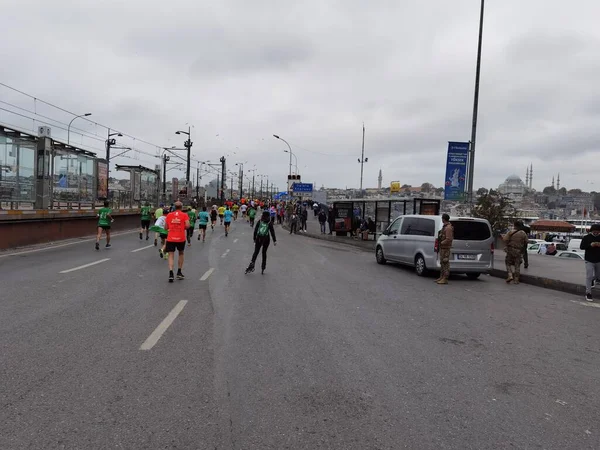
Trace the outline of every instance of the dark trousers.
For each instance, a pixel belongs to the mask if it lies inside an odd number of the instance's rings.
[[[252,258],[252,265],[254,265],[258,256],[258,254],[262,247],[262,264],[261,266],[263,270],[266,268],[267,258],[267,250],[269,246],[270,242],[270,237],[257,237],[255,243],[255,247],[254,252]]]
[[[307,226],[307,219],[303,217],[301,219],[301,230],[306,230]]]
[[[523,255],[524,267],[527,268],[529,264],[528,263],[528,258],[527,247],[525,247],[522,252]]]
[[[333,222],[329,222],[329,234],[332,234],[334,230],[335,226],[335,223]]]
[[[327,233],[326,232],[326,222],[320,222],[321,232],[323,234]]]
[[[292,221],[290,225],[290,234],[295,233],[296,235],[297,231],[297,223],[296,221]]]

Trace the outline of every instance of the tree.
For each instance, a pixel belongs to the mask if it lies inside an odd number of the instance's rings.
[[[559,195],[566,196],[567,194],[567,189],[564,187],[563,187],[559,189],[558,192]]]
[[[499,234],[510,227],[513,222],[516,215],[516,211],[509,199],[505,196],[497,193],[492,190],[490,192],[478,198],[477,203],[473,211],[473,216],[486,219],[490,222],[492,229],[495,235]]]
[[[557,191],[556,190],[555,188],[551,186],[548,186],[544,188],[542,192],[546,195],[555,195]]]
[[[476,192],[477,197],[480,197],[488,194],[489,192],[487,188],[481,187]]]
[[[582,194],[582,190],[580,189],[572,189],[568,191],[569,196],[570,195],[577,194]]]
[[[421,191],[425,193],[428,193],[434,190],[436,188],[430,183],[426,182],[421,185]]]

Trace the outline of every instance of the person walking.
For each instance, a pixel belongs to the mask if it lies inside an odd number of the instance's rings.
[[[452,245],[454,237],[454,232],[453,227],[450,221],[450,216],[447,214],[443,214],[442,217],[443,226],[438,234],[440,267],[440,277],[436,280],[437,284],[442,285],[448,284],[448,280],[450,275],[450,258]]]
[[[523,247],[522,254],[522,258],[524,263],[524,267],[526,270],[529,266],[528,251],[527,253],[528,248],[529,236],[531,232],[531,228],[524,224],[523,225],[521,229],[526,233],[526,234],[528,238],[525,242],[525,244]]]
[[[300,218],[301,218],[301,231],[305,233],[307,232],[307,225],[308,215],[308,211],[306,206],[303,206]]]
[[[321,234],[326,234],[326,227],[327,219],[327,215],[324,210],[321,209],[318,215],[318,220],[320,224]]]
[[[520,266],[522,262],[522,257],[523,247],[527,245],[528,238],[527,235],[523,229],[523,223],[518,220],[514,222],[514,230],[506,234],[503,239],[505,243],[505,250],[506,254],[505,261],[507,273],[506,283],[519,284],[520,274]]]
[[[269,211],[265,210],[262,214],[261,219],[256,226],[253,234],[255,246],[254,252],[250,263],[245,273],[249,273],[254,271],[256,259],[262,247],[262,257],[261,272],[263,275],[266,268],[267,258],[267,252],[270,242],[271,235],[275,246],[276,244],[276,239],[273,222],[271,219]]]
[[[327,215],[329,226],[329,233],[331,236],[335,228],[335,219],[334,214],[333,207],[329,207]]]
[[[298,220],[299,220],[297,215],[294,211],[290,219],[290,234],[297,234],[298,230]]]
[[[187,235],[187,230],[190,225],[189,217],[186,213],[182,211],[183,204],[179,201],[175,203],[175,211],[168,214],[166,218],[166,229],[168,233],[165,249],[168,253],[169,271],[169,282],[174,282],[174,251],[178,250],[178,264],[177,279],[182,280],[185,278],[182,272],[182,268],[184,263],[184,254]]]
[[[585,258],[586,276],[586,300],[591,302],[593,299],[591,290],[595,280],[600,276],[600,224],[593,224],[590,228],[590,233],[583,238],[580,244],[580,249],[585,251],[584,260]]]

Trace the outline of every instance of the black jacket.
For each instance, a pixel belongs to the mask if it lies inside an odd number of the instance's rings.
[[[585,261],[596,263],[600,263],[600,247],[593,247],[590,245],[594,242],[600,242],[600,235],[596,236],[590,233],[585,236],[582,240],[580,245],[580,249],[585,250]]]
[[[318,221],[321,223],[326,223],[327,221],[327,216],[325,212],[323,211],[321,211],[318,216]]]
[[[257,223],[255,227],[253,236],[255,241],[258,238],[265,239],[269,239],[269,235],[265,236],[258,236],[258,232],[260,225],[263,221],[262,219],[257,222]],[[270,234],[272,237],[274,242],[276,242],[276,238],[273,223],[269,217],[269,223],[268,221]]]

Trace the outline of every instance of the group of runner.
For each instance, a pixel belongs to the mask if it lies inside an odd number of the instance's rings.
[[[231,223],[237,219],[240,210],[243,218],[254,228],[253,236],[255,247],[251,262],[245,273],[253,272],[258,253],[262,250],[262,274],[266,268],[267,252],[272,236],[275,246],[276,240],[271,213],[267,210],[263,211],[261,220],[254,226],[257,209],[255,205],[227,205],[219,207],[213,205],[209,213],[204,205],[199,213],[192,205],[184,207],[182,203],[177,201],[168,208],[162,203],[153,213],[150,205],[147,201],[140,209],[141,223],[139,238],[149,240],[151,231],[155,232],[154,241],[156,247],[160,239],[159,255],[161,259],[167,259],[169,267],[169,282],[173,282],[176,277],[182,281],[185,277],[182,272],[186,242],[190,247],[196,222],[198,222],[199,233],[197,239],[205,242],[209,222],[213,232],[218,218],[225,229],[225,237],[229,235]],[[97,212],[98,224],[95,248],[99,250],[102,233],[106,233],[106,248],[111,247],[110,240],[110,234],[111,226],[114,221],[108,201],[104,201],[104,207]],[[175,251],[178,251],[178,271],[174,275]],[[154,226],[149,226],[154,217],[155,221]]]

